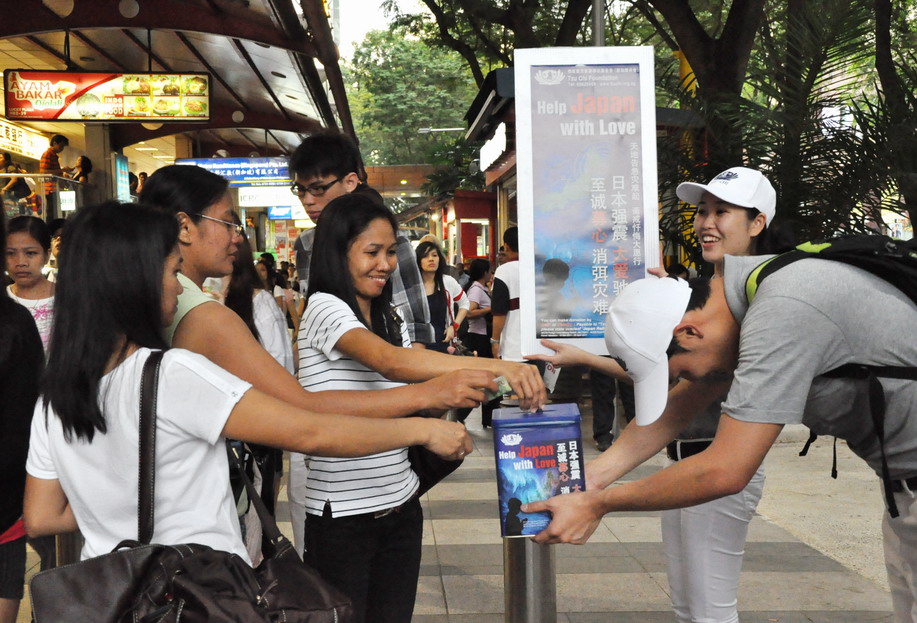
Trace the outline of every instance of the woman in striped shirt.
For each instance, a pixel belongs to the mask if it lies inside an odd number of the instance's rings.
[[[323,210],[315,233],[306,310],[301,323],[298,342],[300,382],[306,390],[387,389],[408,382],[421,382],[454,369],[456,358],[427,350],[411,348],[406,328],[391,303],[390,277],[397,265],[396,250],[397,221],[388,209],[356,193],[336,198]],[[346,460],[311,457],[306,493],[305,557],[324,577],[350,595],[360,622],[410,623],[413,609],[421,556],[422,514],[417,494],[418,480],[407,459],[407,448]],[[493,360],[466,358],[468,367],[500,374]]]

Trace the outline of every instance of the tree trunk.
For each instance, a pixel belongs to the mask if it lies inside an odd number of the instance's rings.
[[[875,0],[876,34],[876,68],[885,102],[885,109],[890,118],[891,127],[900,131],[890,133],[890,143],[887,148],[896,153],[909,153],[912,158],[902,158],[895,173],[903,200],[912,225],[917,226],[917,166],[914,158],[915,148],[913,142],[915,138],[914,124],[901,81],[898,75],[893,58],[891,37],[892,5],[891,0]]]
[[[763,16],[764,0],[745,0],[732,2],[721,37],[713,39],[704,29],[687,0],[649,0],[650,4],[663,15],[679,46],[691,66],[697,82],[697,94],[708,106],[707,129],[709,144],[707,160],[712,171],[740,164],[742,155],[741,129],[735,126],[728,113],[741,99],[741,92],[750,55]]]

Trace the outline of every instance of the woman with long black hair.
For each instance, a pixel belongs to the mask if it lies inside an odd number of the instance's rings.
[[[464,291],[454,278],[445,273],[446,262],[438,243],[428,240],[420,243],[416,249],[416,256],[428,302],[435,341],[426,347],[441,352],[447,352],[448,347],[454,338],[469,309],[469,303]],[[455,305],[459,306],[457,313],[453,310]]]
[[[173,216],[144,206],[110,203],[79,210],[68,224],[58,292],[59,313],[55,323],[43,396],[35,407],[28,460],[24,518],[30,536],[68,532],[79,528],[86,540],[82,558],[105,554],[122,540],[137,535],[138,412],[141,370],[151,351],[168,347],[162,329],[174,319],[182,286],[177,277],[183,264],[178,245],[180,224]],[[200,356],[179,348],[166,352],[161,366],[156,414],[156,481],[154,543],[197,542],[250,559],[244,548],[232,496],[224,437],[323,455],[358,456],[419,443],[451,458],[465,454],[472,446],[460,424],[414,418],[383,420],[324,415],[297,409],[259,391]]]
[[[151,174],[144,187],[139,201],[164,211],[179,221],[179,243],[183,259],[180,278],[184,291],[179,298],[179,309],[166,332],[166,338],[171,345],[196,352],[250,383],[256,388],[290,404],[311,410],[364,416],[377,414],[404,415],[425,409],[442,409],[473,406],[484,394],[477,389],[488,385],[479,374],[471,374],[455,365],[450,374],[421,385],[408,386],[385,392],[305,392],[294,378],[264,350],[241,319],[233,312],[202,292],[201,287],[207,277],[222,277],[230,274],[243,228],[233,221],[233,206],[227,180],[200,167],[184,165],[169,165]],[[542,404],[546,398],[543,383],[524,366],[507,370],[504,374],[523,399],[523,403]]]
[[[397,266],[396,235],[398,224],[390,210],[364,195],[353,193],[334,199],[324,208],[317,225],[312,252],[307,302],[298,341],[300,382],[305,389],[376,390],[425,381],[454,368],[457,361],[462,365],[489,373],[489,379],[519,364],[470,357],[458,358],[425,349],[411,348],[406,326],[391,303],[392,287],[390,278]],[[359,621],[370,623],[409,623],[413,611],[420,561],[423,516],[417,496],[418,478],[412,470],[404,448],[354,459],[311,458],[306,491],[306,559],[328,579],[351,597]],[[379,412],[378,417],[392,417]]]

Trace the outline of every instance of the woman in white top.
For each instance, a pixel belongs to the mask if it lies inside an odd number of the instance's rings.
[[[27,308],[35,321],[46,353],[49,344],[54,315],[55,293],[55,283],[49,281],[42,271],[49,258],[51,243],[51,237],[47,226],[41,219],[31,216],[18,216],[9,221],[5,243],[6,269],[13,282],[8,288],[9,297]]]
[[[182,261],[177,243],[180,225],[173,216],[142,206],[112,203],[80,210],[68,224],[58,295],[58,312],[48,363],[49,375],[33,417],[24,508],[26,530],[33,536],[80,530],[86,539],[82,558],[105,553],[120,541],[137,537],[138,396],[142,366],[151,350],[166,348],[163,327],[172,321],[182,287],[177,277]],[[459,457],[470,449],[470,440],[458,424],[417,418],[382,420],[322,415],[295,408],[262,393],[198,355],[175,348],[165,355],[160,374],[157,415],[155,522],[153,542],[171,544],[194,541],[249,558],[243,547],[231,492],[224,437],[325,455],[360,456],[420,442],[445,457]]]
[[[294,361],[291,341],[283,314],[275,303],[270,293],[263,288],[263,284],[253,262],[251,247],[243,232],[236,257],[233,263],[233,271],[224,293],[224,302],[226,306],[236,312],[259,342],[288,373],[294,373]],[[282,451],[249,443],[249,448],[258,468],[252,467],[255,487],[261,494],[266,506],[271,513],[275,513],[275,503],[282,477],[283,455]],[[260,559],[261,541],[261,525],[255,509],[251,505],[241,518],[246,546],[254,561]],[[238,223],[238,216],[233,219]]]
[[[765,476],[762,464],[743,491],[691,507],[663,511],[661,520],[669,586],[676,622],[734,623],[739,620],[737,594],[748,528],[763,492]],[[725,255],[740,256],[780,253],[792,248],[787,231],[773,225],[776,214],[776,193],[769,181],[758,171],[742,167],[734,167],[719,174],[708,184],[682,183],[675,189],[678,198],[697,207],[694,219],[694,230],[704,260],[712,264],[715,278],[722,278]],[[682,379],[669,391],[666,412],[653,426],[640,426],[633,420],[605,453],[586,466],[587,489],[605,488],[652,455],[668,441],[668,456],[674,463],[706,450],[715,435],[722,414],[721,403],[726,394],[716,394],[711,385]],[[627,380],[627,374],[615,360],[587,353],[574,346],[543,340],[542,344],[558,352],[553,356],[535,355],[527,358],[546,360],[558,366],[586,365],[622,380]]]
[[[431,241],[423,241],[416,247],[416,256],[426,294],[436,341],[426,347],[445,353],[469,310],[469,301],[462,288],[455,279],[445,273],[445,260],[438,244]],[[459,311],[454,314],[454,303],[458,305]]]

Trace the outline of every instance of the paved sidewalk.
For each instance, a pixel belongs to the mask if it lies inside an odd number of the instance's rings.
[[[883,509],[875,475],[839,442],[839,480],[830,479],[831,440],[818,440],[806,458],[797,457],[805,433],[792,429],[783,437],[791,442],[776,445],[767,458],[767,482],[758,515],[751,523],[739,596],[741,623],[859,623],[892,621],[881,556],[880,518]],[[423,497],[425,527],[422,566],[413,623],[500,623],[504,620],[502,550],[497,516],[495,473],[491,430],[481,430],[478,412],[473,412],[467,423],[475,441],[475,450],[458,471]],[[658,513],[622,513],[607,517],[585,546],[556,546],[558,623],[672,623]],[[628,476],[631,480],[651,474],[665,464],[661,454]],[[583,425],[587,461],[598,454],[588,436],[591,425],[587,408]],[[30,621],[27,596],[17,621]],[[29,565],[33,572],[38,557],[30,550]],[[280,522],[281,529],[290,535],[290,522]],[[278,514],[284,518],[287,503],[281,502]]]

